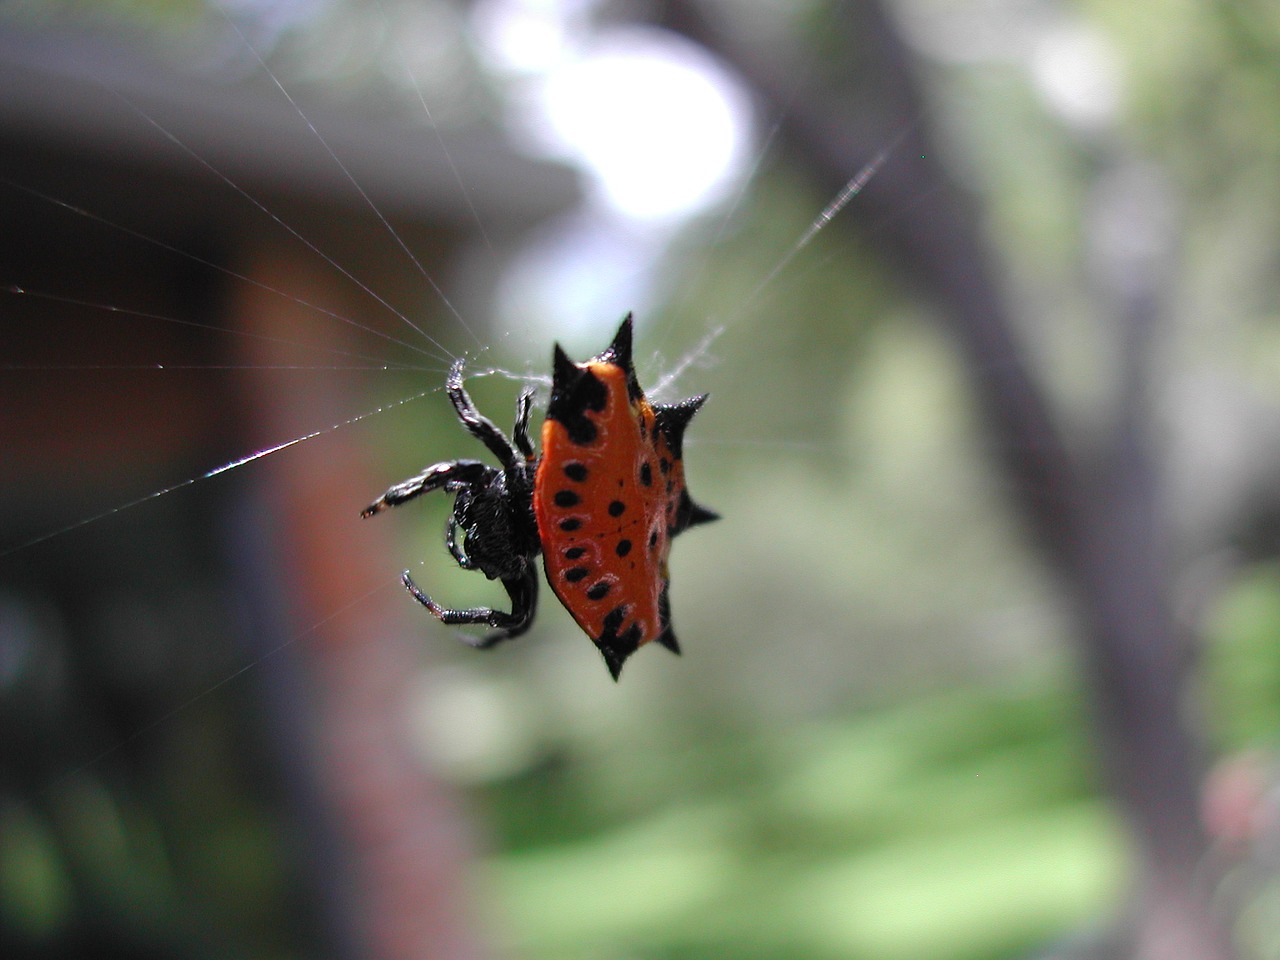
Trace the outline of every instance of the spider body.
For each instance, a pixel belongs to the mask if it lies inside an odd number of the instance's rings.
[[[456,495],[445,543],[458,565],[502,582],[511,599],[511,612],[491,608],[445,609],[417,588],[407,571],[401,578],[414,598],[446,624],[484,623],[496,629],[473,645],[486,648],[524,633],[532,622],[539,592],[535,558],[542,552],[547,580],[568,611],[599,648],[615,680],[629,654],[651,640],[679,653],[670,617],[668,558],[672,538],[689,527],[717,517],[691,500],[684,482],[682,443],[685,427],[705,400],[705,395],[671,405],[651,404],[639,386],[632,361],[632,320],[627,316],[607,350],[579,365],[555,346],[552,393],[541,432],[542,454],[535,454],[527,432],[533,393],[521,392],[511,441],[476,409],[463,385],[461,360],[451,370],[445,387],[461,422],[499,459],[500,469],[472,459],[438,463],[394,486],[361,513],[365,518],[437,488]]]

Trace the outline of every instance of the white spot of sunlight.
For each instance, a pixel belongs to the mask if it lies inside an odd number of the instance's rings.
[[[548,148],[579,159],[592,176],[607,203],[625,216],[645,220],[682,219],[720,199],[743,162],[747,121],[745,103],[712,60],[697,47],[659,30],[618,30],[601,39],[590,54],[547,75],[541,94],[547,124],[542,132]]]
[[[593,4],[591,0],[482,0],[473,8],[472,23],[482,52],[494,68],[503,72],[535,75],[544,74],[554,69],[572,55],[574,36],[584,25],[584,18]]]
[[[508,76],[512,125],[532,151],[573,164],[582,171],[587,187],[586,205],[559,224],[548,225],[503,283],[497,308],[504,321],[527,331],[535,326],[557,337],[576,327],[598,333],[602,323],[613,323],[628,309],[640,309],[652,296],[654,270],[670,239],[686,222],[728,198],[746,170],[751,130],[749,99],[730,75],[702,48],[671,33],[653,28],[592,27],[595,0],[482,0],[471,22],[482,53],[494,68]]]
[[[1069,123],[1085,130],[1100,130],[1114,122],[1120,105],[1121,76],[1116,58],[1103,36],[1093,28],[1078,23],[1049,30],[1036,45],[1031,62],[1032,77],[1045,100]]]
[[[577,164],[597,187],[599,198],[625,217],[651,221],[680,220],[716,202],[743,165],[749,122],[746,97],[714,59],[699,46],[667,31],[637,26],[592,28],[590,18],[595,0],[485,0],[477,5],[471,22],[482,53],[494,68],[510,77],[521,108],[511,120],[535,150]]]

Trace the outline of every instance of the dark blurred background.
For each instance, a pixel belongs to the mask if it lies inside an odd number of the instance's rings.
[[[0,952],[6,957],[506,957],[545,960],[1136,958],[1280,957],[1280,832],[1275,747],[1280,714],[1280,21],[1269,3],[1032,4],[460,1],[28,0],[0,6]],[[545,385],[553,340],[580,359],[598,351],[634,308],[641,381],[662,400],[711,391],[685,442],[689,487],[724,519],[680,538],[672,557],[674,620],[686,654],[642,649],[617,683],[548,590],[530,635],[486,654],[471,650],[403,595],[401,568],[453,606],[505,601],[493,584],[457,569],[444,548],[445,496],[361,523],[357,512],[388,485],[437,460],[478,455],[439,389],[452,357],[466,354],[480,408],[506,428],[521,380]]]

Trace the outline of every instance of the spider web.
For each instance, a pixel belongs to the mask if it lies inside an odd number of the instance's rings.
[[[224,415],[257,428],[253,442],[215,430],[225,397],[212,390],[192,445],[175,456],[153,439],[150,469],[63,505],[57,477],[12,508],[30,515],[22,535],[0,545],[0,595],[0,696],[26,660],[59,656],[43,639],[83,628],[86,616],[110,617],[91,602],[93,582],[141,558],[160,589],[176,588],[168,568],[188,518],[178,507],[198,493],[218,498],[239,565],[231,581],[252,610],[279,607],[279,621],[245,630],[274,638],[257,646],[225,649],[242,624],[213,624],[237,611],[230,601],[213,611],[186,597],[180,635],[191,649],[221,650],[185,676],[159,643],[146,644],[149,610],[131,611],[128,628],[143,634],[139,663],[94,662],[101,675],[140,676],[133,696],[104,707],[101,734],[51,758],[38,774],[43,796],[93,781],[139,744],[158,744],[179,728],[196,744],[202,708],[244,694],[244,679],[287,667],[291,654],[318,651],[333,623],[358,622],[370,638],[393,632],[387,611],[417,615],[414,639],[448,675],[454,650],[486,665],[455,672],[520,676],[521,684],[472,685],[453,677],[431,693],[467,720],[433,718],[441,743],[490,742],[449,761],[463,782],[526,770],[538,734],[510,721],[527,684],[579,726],[601,729],[626,713],[637,684],[620,694],[608,684],[593,651],[572,628],[487,658],[464,650],[402,594],[397,575],[405,567],[438,598],[463,607],[494,585],[454,568],[441,541],[446,495],[361,526],[355,514],[389,484],[435,460],[484,455],[455,424],[441,389],[446,370],[460,357],[481,410],[506,430],[519,387],[534,386],[545,403],[551,342],[560,338],[576,359],[600,349],[627,308],[638,313],[637,367],[649,395],[666,402],[710,390],[714,396],[690,433],[686,449],[692,493],[726,515],[714,550],[694,536],[677,546],[675,618],[690,656],[682,663],[653,660],[668,687],[739,667],[761,716],[784,716],[800,702],[836,702],[852,688],[856,650],[833,669],[834,636],[916,667],[901,638],[924,634],[878,630],[893,620],[834,615],[836,594],[891,594],[890,579],[953,549],[933,528],[926,539],[899,546],[898,518],[832,499],[857,500],[850,467],[862,456],[841,421],[872,422],[887,410],[852,411],[839,405],[850,352],[808,350],[807,380],[774,382],[738,360],[788,349],[792,318],[805,314],[807,280],[830,284],[829,263],[855,274],[861,252],[828,229],[838,217],[857,216],[860,191],[900,163],[904,133],[875,149],[832,196],[814,197],[773,168],[779,116],[756,138],[745,177],[718,208],[674,235],[634,303],[616,292],[604,308],[574,308],[590,329],[563,328],[470,292],[467,271],[498,285],[502,241],[430,89],[415,85],[410,97],[437,146],[475,249],[463,269],[444,276],[365,175],[354,152],[331,135],[302,84],[277,67],[257,34],[227,20],[231,56],[273,92],[364,219],[373,219],[401,274],[375,269],[286,205],[261,198],[251,175],[223,163],[217,150],[145,107],[133,91],[107,85],[107,100],[192,171],[197,171],[294,254],[307,283],[279,286],[252,262],[153,228],[138,229],[126,203],[77,195],[73,185],[0,181],[52,217],[69,218],[117,239],[122,249],[149,249],[216,277],[231,298],[266,314],[309,312],[307,323],[226,329],[213,316],[122,298],[117,288],[98,296],[41,276],[0,277],[0,299],[11,305],[38,302],[101,318],[185,329],[235,343],[226,362],[201,363],[181,354],[142,358],[115,350],[110,333],[98,331],[34,360],[0,361],[4,375],[39,383],[31,393],[49,399],[48,434],[99,413],[77,402],[76,376],[98,377],[151,406],[165,405],[165,381],[195,382],[205,375],[292,378],[292,401]],[[270,592],[291,578],[296,558],[262,545],[294,504],[347,539],[322,541],[336,574],[290,609]],[[282,464],[303,464],[293,474],[336,472],[361,442],[384,459],[370,488],[316,502],[298,485],[276,499],[259,479]],[[1004,594],[1039,599],[1036,588],[996,570],[993,609],[1012,619],[981,628],[1054,638],[1051,616],[1027,627]],[[918,419],[957,401],[941,362],[906,370]],[[894,501],[931,519],[933,506],[998,484],[976,471]],[[64,603],[54,612],[21,601],[27,568],[43,565]],[[734,475],[736,501],[729,510],[701,491],[716,476]],[[754,582],[724,601],[707,585],[750,567]],[[545,591],[538,619],[549,635],[568,619]],[[745,623],[786,651],[753,660]],[[307,693],[294,691],[298,716],[273,716],[272,725],[307,724]],[[344,550],[376,536],[404,538],[376,554]],[[904,618],[927,622],[934,598],[914,596]],[[983,530],[984,559],[997,553],[1004,530]],[[332,300],[307,286],[343,288],[347,295]],[[791,680],[768,672],[782,662],[797,668]],[[64,271],[74,275],[83,266],[69,253]],[[95,455],[107,463],[118,452],[99,445]],[[907,365],[933,348],[914,344]],[[897,479],[892,466],[877,476],[887,486]],[[93,476],[94,462],[71,466]],[[608,709],[590,706],[605,691]]]
[[[210,366],[67,351],[64,362],[12,364],[5,372],[23,376],[113,375],[143,393],[165,377],[189,379],[212,372],[290,377],[302,385],[287,418],[266,407],[253,413],[262,441],[225,452],[202,444],[183,474],[102,492],[103,500],[0,548],[0,562],[8,572],[94,534],[102,552],[142,556],[162,583],[168,545],[155,529],[182,525],[178,504],[199,491],[230,503],[226,535],[243,543],[279,522],[255,478],[283,463],[307,465],[291,473],[325,472],[362,442],[388,452],[377,485],[308,506],[324,528],[344,527],[346,539],[326,549],[341,574],[275,622],[243,632],[269,638],[254,646],[226,651],[192,678],[165,671],[162,650],[146,679],[151,701],[57,759],[43,775],[41,790],[49,796],[127,764],[136,751],[185,735],[205,712],[245,695],[253,677],[268,685],[299,656],[317,654],[329,627],[354,622],[370,637],[386,630],[388,616],[415,615],[414,642],[427,649],[443,685],[431,695],[445,702],[483,688],[458,677],[508,670],[544,687],[552,657],[561,695],[577,704],[609,687],[594,652],[544,591],[538,619],[547,636],[488,657],[464,649],[402,594],[398,573],[407,566],[432,595],[457,607],[503,600],[478,593],[494,585],[455,569],[441,541],[447,496],[360,525],[355,514],[388,485],[439,459],[484,456],[454,422],[441,392],[445,371],[460,356],[481,411],[508,430],[513,397],[526,384],[546,392],[551,341],[561,334],[512,311],[487,328],[463,284],[433,276],[409,236],[362,182],[355,159],[329,138],[309,104],[259,57],[254,41],[234,29],[241,56],[273,88],[307,134],[309,149],[328,160],[362,212],[379,222],[415,285],[416,299],[399,297],[380,276],[364,276],[357,260],[295,220],[295,213],[259,198],[251,181],[118,89],[106,90],[115,107],[252,213],[260,228],[286,240],[318,291],[331,282],[356,293],[335,302],[308,287],[279,286],[244,261],[135,228],[126,211],[55,189],[10,181],[2,185],[46,206],[48,215],[75,218],[132,246],[153,249],[217,275],[239,303],[311,314],[307,324],[213,330],[214,320],[177,318],[163,307],[71,293],[36,278],[0,278],[10,302],[39,300],[119,319],[175,326],[183,324],[235,342],[237,362]],[[830,197],[785,198],[791,215],[772,231],[760,231],[752,194],[772,163],[779,117],[753,147],[749,172],[701,228],[677,235],[666,263],[736,293],[716,301],[702,299],[693,282],[674,295],[658,286],[649,298],[667,309],[628,303],[589,313],[591,330],[565,332],[565,345],[576,359],[601,349],[626,308],[640,307],[636,358],[642,382],[654,399],[667,401],[712,389],[713,397],[685,444],[691,491],[733,524],[766,529],[784,510],[799,539],[830,537],[787,508],[787,497],[820,499],[824,486],[797,483],[848,454],[829,426],[839,414],[820,405],[818,414],[773,383],[732,385],[732,359],[767,341],[776,350],[807,281],[840,254],[823,245],[834,219],[855,213],[860,191],[898,157],[900,138],[884,144]],[[724,565],[723,555],[697,557],[697,536],[674,551],[675,619],[685,644],[697,657],[733,650],[686,571]],[[291,577],[295,557],[272,555],[269,546],[237,553],[234,589],[251,594]],[[520,732],[507,722],[487,745],[454,755],[449,770],[516,769]],[[450,157],[447,165],[475,224],[478,270],[496,269],[496,232],[469,195],[468,169]],[[756,496],[729,512],[702,491],[715,473],[732,471],[756,480]],[[477,743],[486,719],[510,708],[491,699],[460,704],[468,729],[435,739],[442,744]],[[803,600],[780,586],[767,618],[786,618]],[[728,248],[751,251],[752,265],[736,274],[716,258]],[[373,556],[357,552],[367,533],[406,540]],[[192,647],[226,648],[225,638],[198,631],[184,638]],[[34,635],[32,610],[11,617],[0,596],[0,617]],[[439,668],[461,653],[488,661],[484,667]],[[420,90],[429,134],[449,140]],[[300,717],[272,717],[280,726],[307,722],[306,697],[295,703]],[[84,568],[99,577],[110,565],[98,557]],[[279,604],[280,597],[255,597],[254,609]],[[759,416],[771,394],[776,421]],[[368,392],[350,389],[346,377],[361,378]],[[849,570],[849,577],[874,577],[874,570]],[[442,320],[430,326],[422,318],[433,310]],[[801,648],[794,660],[817,656]]]
[[[470,383],[494,378],[546,389],[549,377],[538,369],[550,345],[528,325],[508,326],[489,342],[454,303],[352,172],[348,158],[339,154],[240,28],[228,19],[243,56],[262,72],[310,133],[315,150],[326,155],[360,200],[382,224],[431,295],[447,310],[449,345],[428,332],[410,312],[393,305],[371,282],[354,275],[341,259],[291,224],[289,217],[260,200],[250,188],[141,107],[122,90],[107,88],[120,107],[190,163],[223,185],[229,197],[249,205],[264,223],[284,233],[326,270],[357,287],[371,305],[370,313],[393,318],[390,325],[341,312],[271,286],[238,268],[133,228],[116,213],[103,213],[49,191],[6,179],[5,186],[45,204],[53,214],[82,218],[89,225],[119,234],[123,242],[153,247],[224,276],[234,286],[315,311],[318,320],[352,328],[383,345],[375,351],[321,345],[304,334],[283,336],[240,330],[221,333],[312,353],[316,362],[219,364],[81,362],[5,364],[9,372],[131,372],[143,376],[194,375],[194,370],[277,369],[323,376],[372,371],[429,378],[434,384],[337,417],[314,419],[311,426],[178,479],[132,494],[0,548],[0,561],[20,564],[28,551],[127,515],[198,485],[213,483],[339,433],[366,426],[398,411],[412,416],[419,403],[438,394],[444,371],[456,356],[466,356]],[[695,341],[672,360],[652,351],[647,356],[652,395],[662,400],[674,397],[692,379],[688,373],[713,365],[721,339],[763,321],[757,309],[773,286],[886,162],[892,162],[894,142],[853,172],[848,182],[783,249],[771,253],[771,266],[730,311],[704,317]],[[231,669],[222,679],[143,724],[85,762],[92,765],[158,727],[297,642],[303,641],[323,623],[366,604],[396,582],[390,563],[386,570],[360,570],[347,596],[335,598],[284,643]],[[3,290],[10,298],[48,301],[107,314],[175,324],[202,324],[114,302],[91,301],[27,284],[18,277]],[[717,215],[712,247],[726,233],[772,146],[772,133],[757,146],[752,173]],[[445,157],[487,249],[493,244],[467,193],[465,172],[460,171],[445,147]],[[522,353],[530,357],[523,369],[485,362],[498,343],[509,353]],[[433,135],[442,135],[420,88],[416,93]],[[654,332],[660,344],[672,338],[671,326],[658,322]],[[715,439],[690,437],[690,448]],[[787,446],[786,439],[753,441]],[[414,456],[433,457],[426,446]],[[608,328],[617,318],[600,320]]]

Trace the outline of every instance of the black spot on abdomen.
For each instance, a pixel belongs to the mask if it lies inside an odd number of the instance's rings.
[[[572,443],[579,446],[593,443],[598,433],[596,426],[586,415],[587,410],[600,414],[605,408],[609,397],[605,384],[590,371],[558,357],[553,379],[553,387],[547,410],[547,417],[564,425]]]

